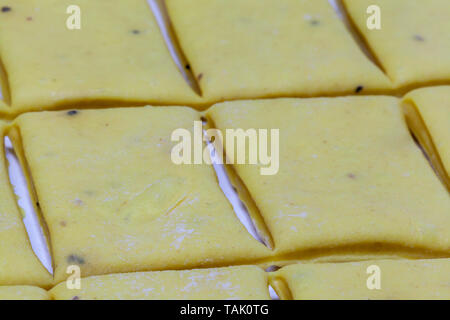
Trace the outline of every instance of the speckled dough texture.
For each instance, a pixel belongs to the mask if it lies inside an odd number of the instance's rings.
[[[391,85],[387,77],[365,56],[331,6],[326,0],[189,0],[166,0],[168,11],[180,44],[199,83],[205,101],[212,102],[235,99],[286,96],[310,96],[377,92],[390,89]]]
[[[450,191],[450,86],[441,86],[414,90],[404,97],[404,110],[412,131],[426,151],[436,170],[447,187]]]
[[[343,0],[351,19],[396,87],[404,87],[434,84],[443,82],[450,83],[450,38],[448,34],[450,27],[450,0],[429,0],[425,1],[411,0]],[[381,28],[377,30],[372,30],[367,27],[367,21],[370,16],[367,12],[367,8],[372,5],[376,5],[380,8],[381,18]]]
[[[50,300],[50,297],[47,291],[37,287],[27,286],[0,286],[0,300]]]
[[[393,299],[397,300],[438,299],[446,300],[450,299],[450,259],[430,259],[426,260],[386,260],[332,264],[298,264],[285,267],[271,275],[272,280],[281,279],[285,284],[284,290],[279,290],[280,296],[287,296],[290,292],[291,298],[297,300],[311,300],[319,299],[335,300],[339,299],[350,300],[365,300],[370,299],[387,300]],[[377,284],[373,276],[379,275],[380,285],[379,289],[370,290],[367,284],[372,288]],[[373,269],[374,265],[377,269]]]
[[[280,168],[276,175],[261,175],[259,169],[266,165],[232,165],[242,181],[259,210],[260,217],[268,227],[275,244],[274,254],[277,259],[320,259],[335,261],[355,260],[384,257],[446,257],[450,252],[450,197],[409,133],[401,111],[399,98],[381,97],[361,97],[263,100],[229,102],[218,104],[209,109],[207,115],[215,127],[221,130],[235,128],[280,129]]]
[[[9,180],[6,161],[4,153],[3,138],[5,131],[5,123],[0,122],[0,130],[2,139],[1,148],[0,183],[0,286],[5,285],[34,285],[46,287],[50,285],[52,281],[51,276],[41,264],[35,255],[29,242],[21,214],[11,187]]]
[[[171,134],[175,129],[184,128],[192,133],[195,121],[200,121],[200,113],[185,107],[144,107],[93,110],[29,113],[20,116],[14,124],[11,135],[18,148],[23,148],[43,215],[49,228],[55,271],[55,281],[59,282],[67,277],[66,268],[71,265],[80,265],[82,277],[109,273],[190,268],[204,266],[214,267],[249,262],[262,258],[268,254],[268,249],[252,237],[240,222],[219,186],[212,165],[176,165],[171,160],[172,147],[178,142],[171,142]]]
[[[50,291],[51,296],[56,300],[184,300],[205,300],[266,300],[270,299],[269,295],[267,274],[260,268],[253,266],[241,266],[235,267],[175,271],[169,271],[138,273],[117,274],[101,276],[95,276],[81,279],[81,290],[68,290],[66,284],[62,283]]]
[[[16,114],[25,111],[58,108],[62,106],[86,104],[97,105],[143,104],[147,103],[170,104],[194,104],[199,98],[184,80],[171,57],[152,12],[145,0],[13,0],[0,0],[0,6],[7,6],[11,9],[6,12],[0,12],[0,56],[7,72],[11,96],[11,106],[0,111]],[[70,5],[78,5],[81,10],[81,29],[70,30],[65,24],[70,15],[65,12]]]

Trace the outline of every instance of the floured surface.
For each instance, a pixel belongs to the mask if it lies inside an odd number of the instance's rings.
[[[72,1],[68,0],[11,1],[1,0],[0,6],[9,5],[11,11],[1,12],[0,27],[0,54],[8,74],[12,106],[5,111],[16,114],[25,111],[47,109],[76,104],[109,105],[154,103],[165,104],[193,104],[200,99],[184,80],[171,56],[151,10],[145,0],[112,1],[106,0],[91,1],[87,0]],[[67,6],[77,4],[82,11],[81,30],[71,30],[65,26],[69,16],[66,12]],[[25,42],[28,50],[22,50]]]
[[[450,83],[450,38],[448,34],[450,27],[450,1],[444,0],[413,1],[408,0],[343,0],[351,18],[389,76],[397,87],[414,86],[443,82]],[[370,30],[367,26],[368,15],[367,8],[372,5],[379,5],[381,16],[381,29]]]
[[[197,79],[205,101],[214,102],[230,99],[271,97],[276,96],[298,96],[329,95],[379,92],[390,88],[389,80],[361,51],[330,4],[325,0],[310,1],[288,0],[253,0],[249,1],[231,0],[167,0],[167,6],[178,40]]]
[[[270,276],[274,279],[284,279],[294,300],[331,299],[355,300],[368,299],[372,300],[411,299],[439,299],[446,300],[450,299],[450,259],[430,259],[428,260],[414,260],[392,261],[386,260],[332,264],[298,264],[285,267]],[[378,272],[380,282],[375,282],[374,272]],[[376,283],[381,284],[378,289],[373,288]],[[372,290],[368,288],[368,283],[372,286]],[[367,269],[374,266],[378,269]]]
[[[230,300],[270,300],[267,276],[262,269],[252,266],[242,266],[224,268],[153,272],[120,274],[101,276],[96,276],[82,279],[82,290],[68,290],[64,282],[51,290],[52,297],[57,300],[141,300],[176,300],[180,299],[195,300]]]
[[[280,128],[280,169],[276,175],[264,176],[260,174],[261,165],[233,165],[255,202],[275,242],[275,253],[278,258],[308,259],[326,255],[336,260],[365,259],[386,255],[396,257],[447,256],[450,250],[450,200],[448,193],[438,179],[409,134],[400,109],[399,100],[391,97],[354,97],[350,98],[288,99],[229,102],[216,105],[206,113],[218,128],[267,129]]]
[[[260,259],[268,254],[268,249],[251,237],[239,221],[219,187],[212,167],[206,165],[178,166],[172,163],[170,156],[174,143],[169,140],[174,129],[183,128],[192,131],[194,120],[200,120],[200,114],[188,108],[176,107],[169,108],[147,107],[138,108],[91,110],[72,112],[51,112],[24,114],[18,118],[15,127],[20,129],[24,151],[31,171],[41,209],[49,228],[55,266],[55,276],[57,283],[66,277],[66,266],[79,265],[83,276],[109,273],[169,269],[186,269],[198,266],[212,266],[243,263]],[[49,129],[38,130],[43,126]]]

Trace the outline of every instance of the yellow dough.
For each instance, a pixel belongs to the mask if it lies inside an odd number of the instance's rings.
[[[438,299],[446,300],[450,299],[450,259],[429,259],[427,260],[385,260],[332,264],[298,264],[285,267],[271,275],[271,283],[276,289],[278,294],[284,299],[307,300],[323,299],[334,300],[341,299],[345,300],[380,299],[384,300],[391,299],[399,300]],[[379,282],[375,281],[379,274]]]
[[[55,300],[139,300],[168,300],[185,299],[189,300],[206,299],[223,300],[228,299],[251,300],[269,300],[268,283],[266,273],[261,269],[254,266],[241,266],[237,267],[175,271],[168,271],[120,274],[97,276],[81,279],[81,290],[68,290],[65,282],[60,284],[49,292]]]
[[[330,5],[326,0],[307,1],[303,0],[167,0],[168,11],[181,46],[199,83],[205,100],[214,102],[234,99],[285,96],[311,96],[378,92],[389,89],[391,85],[387,77],[365,56]]]
[[[450,39],[448,35],[450,28],[450,1],[444,0],[413,1],[409,0],[343,0],[350,17],[396,87],[403,87],[434,84],[435,83],[450,82]],[[366,11],[371,4],[379,6],[381,14],[381,30],[371,30],[366,26],[370,15]]]
[[[0,285],[17,285],[22,284],[46,287],[50,285],[52,281],[52,277],[46,270],[35,255],[30,244],[25,228],[21,219],[22,217],[10,184],[8,175],[6,159],[5,160],[3,140],[5,124],[0,121],[0,129],[2,140],[1,146],[2,164],[0,167]]]
[[[47,291],[37,287],[27,286],[0,286],[0,300],[50,300],[50,297]]]
[[[16,114],[25,111],[46,109],[88,104],[93,106],[126,104],[131,105],[151,103],[158,104],[186,104],[193,103],[200,99],[184,80],[171,57],[152,12],[145,0],[13,0],[0,0],[0,7],[10,7],[9,11],[0,13],[0,57],[7,72],[11,94],[11,106],[2,111]],[[71,15],[65,12],[70,5],[78,5],[81,10],[81,30],[67,28],[66,23]]]
[[[176,165],[171,160],[172,147],[179,142],[171,142],[171,135],[175,129],[184,128],[193,132],[194,121],[200,121],[200,113],[185,107],[143,107],[74,111],[28,113],[20,116],[9,133],[18,149],[23,148],[24,162],[28,164],[42,212],[48,225],[55,266],[55,278],[57,282],[67,277],[66,268],[71,265],[80,265],[82,277],[109,273],[191,268],[201,266],[221,266],[249,262],[266,256],[269,250],[251,236],[237,218],[230,204],[219,187],[212,165]]]
[[[404,99],[404,108],[407,119],[411,129],[426,151],[434,167],[450,191],[450,86],[439,87],[425,88],[416,90],[408,94]]]
[[[450,197],[407,130],[398,98],[380,97],[319,98],[315,99],[282,99],[226,102],[214,106],[206,112],[212,126],[221,129],[279,129],[280,160],[278,173],[274,175],[261,175],[260,169],[267,165],[232,165],[249,195],[240,194],[246,204],[253,202],[258,210],[250,209],[255,221],[267,226],[274,243],[275,260],[311,260],[338,261],[396,257],[448,257],[450,253]]]

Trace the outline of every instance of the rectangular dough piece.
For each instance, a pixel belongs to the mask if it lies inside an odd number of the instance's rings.
[[[55,280],[59,282],[67,277],[66,268],[71,265],[79,265],[82,277],[110,273],[221,266],[258,260],[268,255],[269,250],[251,236],[240,222],[219,186],[212,165],[176,165],[171,160],[172,148],[179,143],[171,142],[171,135],[178,129],[185,129],[192,134],[195,121],[200,121],[201,114],[187,107],[143,107],[92,110],[30,113],[24,114],[17,118],[10,135],[19,149],[23,149],[24,163],[28,164],[42,213],[48,226],[55,266]]]
[[[50,294],[45,290],[37,287],[27,286],[0,286],[0,300],[50,300]]]
[[[27,111],[59,108],[76,105],[121,105],[156,104],[160,105],[173,104],[193,104],[200,99],[185,81],[172,58],[150,8],[145,0],[13,0],[0,0],[0,8],[10,8],[6,11],[0,10],[0,57],[7,73],[11,99],[11,106],[2,110],[15,114]],[[78,5],[81,11],[81,29],[70,29],[65,25],[72,15],[66,12],[70,5]]]
[[[417,300],[421,299],[436,300],[450,300],[450,259],[429,259],[427,260],[384,260],[331,264],[300,264],[290,265],[279,270],[270,276],[271,284],[283,299],[306,300],[376,300]],[[379,280],[380,289],[368,289],[377,284],[376,280]]]
[[[403,106],[410,128],[426,152],[435,169],[439,174],[442,180],[450,191],[450,86],[442,86],[440,87],[434,87],[418,89],[405,96]]]
[[[0,167],[0,286],[7,285],[33,285],[47,287],[51,285],[52,281],[52,277],[43,266],[33,251],[24,225],[22,221],[22,216],[17,203],[9,181],[7,162],[4,152],[4,144],[3,139],[5,132],[5,123],[0,121],[0,133],[1,141],[0,145],[2,161]]]
[[[49,291],[54,300],[227,300],[270,300],[267,275],[261,268],[253,266],[239,266],[235,267],[174,271],[165,271],[138,273],[116,274],[90,277],[81,279],[81,290],[71,290],[67,289],[65,281]]]
[[[365,97],[257,100],[228,102],[215,105],[206,114],[212,125],[223,132],[227,129],[279,129],[279,171],[274,175],[261,175],[260,169],[269,165],[233,164],[234,169],[248,195],[240,194],[246,204],[253,204],[258,210],[249,209],[255,220],[266,225],[273,240],[275,261],[296,260],[347,261],[393,257],[448,257],[450,253],[450,197],[420,150],[415,144],[408,130],[397,97]]]
[[[450,1],[444,0],[413,1],[409,0],[343,0],[350,18],[355,25],[373,53],[397,88],[402,88],[402,92],[411,87],[442,83],[448,83],[450,79],[450,39],[449,35],[450,25]],[[381,18],[380,29],[369,29],[366,24],[371,14],[367,13],[368,6],[379,6]]]
[[[167,0],[169,14],[182,49],[199,83],[204,99],[210,102],[248,98],[258,98],[288,96],[311,96],[383,92],[392,88],[389,79],[365,56],[331,6],[326,0],[307,1],[303,0]]]

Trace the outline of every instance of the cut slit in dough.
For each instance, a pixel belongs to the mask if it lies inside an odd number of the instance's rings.
[[[417,86],[445,84],[450,83],[450,38],[448,34],[450,27],[450,1],[444,0],[413,1],[408,0],[344,0],[344,6],[350,18],[387,74],[392,80],[394,85],[401,93]],[[367,25],[369,18],[374,13],[368,14],[366,9],[375,5],[380,8],[381,20],[380,29],[369,29]]]
[[[58,283],[67,277],[66,268],[71,265],[80,265],[82,277],[109,273],[211,267],[255,262],[269,255],[270,250],[253,238],[239,221],[218,184],[213,168],[208,165],[176,165],[171,160],[172,147],[177,143],[171,141],[171,135],[176,129],[183,128],[193,132],[194,121],[200,121],[200,113],[185,107],[144,107],[56,112],[26,113],[17,118],[10,130],[19,132],[11,137],[22,149],[36,192],[45,221],[48,226],[55,267],[55,279]]]
[[[12,9],[7,12],[0,12],[0,57],[7,71],[12,105],[1,109],[1,112],[15,115],[27,111],[66,108],[72,106],[109,106],[155,104],[161,105],[178,104],[195,104],[201,99],[186,83],[171,56],[151,10],[145,0],[112,1],[108,0],[80,0],[75,3],[81,8],[81,30],[71,30],[66,27],[66,21],[69,17],[65,10],[74,2],[69,0],[42,0],[16,1],[0,0],[0,6],[7,5]]]
[[[441,179],[450,192],[450,86],[437,87],[425,88],[416,90],[406,95],[403,101],[403,108],[410,128],[427,154],[430,160]]]
[[[7,77],[7,75],[4,69],[4,67],[0,56],[0,110],[6,110],[8,106],[8,103],[10,99],[9,94],[9,87]]]
[[[310,300],[341,299],[345,300],[380,299],[384,300],[389,299],[441,299],[446,300],[450,299],[450,259],[430,259],[426,260],[377,260],[364,262],[313,264],[297,264],[288,266],[270,274],[270,283],[282,300]],[[379,275],[378,279],[373,278]]]
[[[250,266],[241,266],[224,268],[170,271],[119,274],[89,277],[81,279],[81,290],[69,290],[64,282],[57,286],[50,291],[51,296],[56,300],[155,300],[180,300],[223,300],[227,299],[250,300],[269,300],[268,281],[266,273],[260,267]]]
[[[50,296],[46,290],[37,287],[27,286],[0,286],[0,301],[3,300],[50,300]]]
[[[291,261],[342,261],[393,258],[424,258],[449,257],[450,250],[450,198],[407,130],[398,99],[391,97],[349,97],[345,98],[285,99],[240,101],[217,104],[207,111],[207,116],[217,129],[280,129],[280,155],[279,172],[271,176],[260,175],[261,165],[232,165],[235,170],[259,212],[249,212],[257,219],[262,218],[274,243],[274,264],[282,265]],[[241,195],[245,202],[246,195]]]
[[[36,256],[33,251],[24,225],[23,225],[21,213],[18,206],[9,181],[7,165],[4,150],[3,139],[5,132],[5,123],[0,122],[1,152],[2,162],[0,168],[0,286],[5,285],[33,285],[43,287],[51,286],[52,278]]]
[[[329,96],[345,94],[384,92],[392,87],[388,78],[364,55],[330,5],[326,0],[305,1],[291,0],[167,0],[168,12],[181,47],[198,81],[205,102],[287,96]]]

